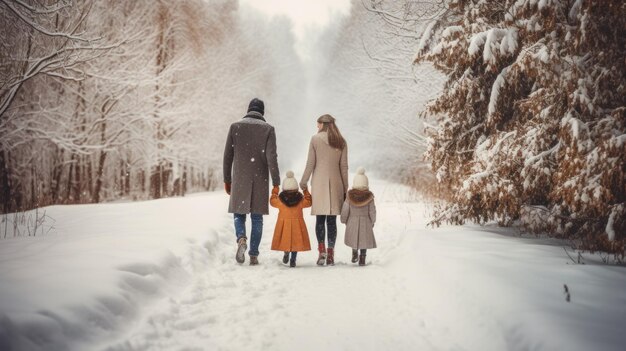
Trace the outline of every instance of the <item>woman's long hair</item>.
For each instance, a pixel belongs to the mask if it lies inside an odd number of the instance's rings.
[[[327,132],[328,136],[329,145],[334,148],[339,150],[343,150],[346,146],[346,142],[335,123],[335,118],[328,114],[325,114],[318,118],[317,122],[324,124],[320,132]]]

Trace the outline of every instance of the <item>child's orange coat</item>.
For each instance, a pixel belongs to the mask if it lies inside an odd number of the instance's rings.
[[[308,232],[303,217],[303,209],[312,206],[312,198],[309,192],[305,189],[303,198],[298,204],[291,207],[284,204],[280,199],[278,195],[278,189],[273,189],[270,201],[271,206],[279,209],[278,218],[276,224],[271,248],[272,250],[293,252],[302,251],[306,251],[311,250]]]

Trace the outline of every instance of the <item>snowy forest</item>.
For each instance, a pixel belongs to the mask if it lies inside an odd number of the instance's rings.
[[[625,43],[625,5],[619,1],[353,1],[350,16],[334,22],[318,39],[308,63],[297,56],[288,20],[265,18],[232,0],[156,2],[122,1],[112,8],[104,1],[4,1],[0,5],[2,45],[0,79],[0,201],[4,214],[54,204],[95,203],[117,199],[154,199],[216,188],[220,185],[220,151],[225,127],[240,116],[247,100],[262,91],[283,146],[302,144],[293,132],[302,128],[306,120],[331,110],[347,128],[346,135],[356,151],[354,160],[389,179],[406,183],[441,201],[432,224],[496,221],[502,225],[520,225],[534,232],[581,240],[584,247],[623,253],[626,228]],[[282,163],[297,156],[298,147],[284,147]],[[366,152],[373,139],[381,145]]]
[[[0,0],[0,351],[247,350],[593,350],[622,351],[626,342],[626,115],[626,0]],[[247,224],[259,225],[256,255],[252,254],[253,230],[247,243],[245,215],[230,210],[232,190],[223,166],[232,123],[242,120],[253,97],[264,101],[264,119],[274,127],[283,194],[286,174],[295,174],[297,189],[315,138],[318,117],[330,113],[345,140],[340,166],[348,169],[349,189],[342,173],[343,198],[331,245],[331,213],[316,217],[312,209],[295,207],[304,214],[299,224],[303,250],[273,247],[285,202],[277,193],[269,212]],[[367,211],[361,218],[376,239],[366,248],[349,245],[345,206],[351,206],[357,177],[365,183]],[[301,200],[315,206],[316,197],[303,192]]]
[[[266,99],[298,100],[298,90],[293,88],[300,79],[298,62],[292,49],[287,23],[276,21],[271,23],[238,13],[237,1],[121,1],[114,6],[102,1],[58,1],[47,5],[38,1],[8,1],[0,3],[2,46],[1,136],[0,179],[4,212],[54,204],[88,203],[125,197],[136,199],[159,198],[215,188],[222,136],[228,121],[240,115],[248,97],[260,90],[266,91]],[[275,105],[274,114],[284,116],[294,112],[288,103]]]

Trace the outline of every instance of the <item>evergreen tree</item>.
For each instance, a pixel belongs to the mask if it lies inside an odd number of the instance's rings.
[[[547,231],[559,237],[578,239],[584,248],[608,250],[623,255],[626,234],[626,2],[611,0],[509,0],[503,1],[451,0],[444,3],[445,10],[439,18],[429,24],[422,38],[415,62],[431,62],[449,77],[444,90],[427,108],[427,114],[437,117],[438,125],[431,134],[427,156],[440,183],[452,189],[449,205],[439,211],[434,223],[450,222],[460,224],[468,220],[479,222],[495,220],[507,226],[518,220],[533,231]]]

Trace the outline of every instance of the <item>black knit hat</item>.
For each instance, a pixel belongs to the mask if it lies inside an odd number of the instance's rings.
[[[251,100],[249,104],[248,111],[249,112],[253,111],[261,113],[263,116],[264,114],[264,103],[262,100],[255,98]]]

